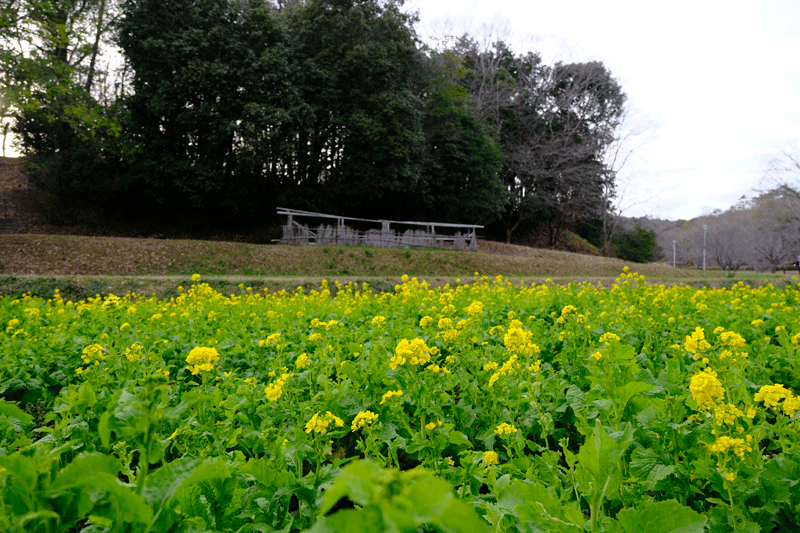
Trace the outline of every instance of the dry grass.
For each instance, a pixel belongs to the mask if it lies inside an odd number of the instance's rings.
[[[515,277],[615,277],[626,263],[620,260],[560,251],[539,249],[482,241],[479,252],[459,252],[447,250],[418,250],[341,247],[258,245],[228,242],[41,235],[2,235],[0,239],[0,272],[19,275],[185,275],[197,272],[203,274],[259,276],[396,276],[401,274],[443,276],[471,276],[475,271],[492,276],[499,274]],[[687,273],[659,265],[635,265],[638,272],[657,277],[687,277]]]
[[[475,272],[492,277],[499,275],[515,280],[542,282],[548,278],[561,283],[586,281],[609,283],[628,265],[651,281],[700,285],[726,285],[748,277],[741,274],[732,279],[723,273],[678,269],[659,264],[632,264],[616,259],[482,241],[478,252],[460,252],[445,250],[413,250],[352,247],[335,247],[264,245],[210,241],[173,240],[17,234],[0,236],[0,287],[0,294],[17,294],[27,291],[48,297],[55,288],[78,297],[110,292],[170,295],[195,272],[223,292],[235,291],[239,283],[256,288],[293,289],[299,285],[314,286],[322,279],[367,282],[376,290],[391,289],[403,273],[423,278],[433,285],[452,283],[458,278],[470,281]],[[770,276],[751,274],[752,282],[759,283]]]

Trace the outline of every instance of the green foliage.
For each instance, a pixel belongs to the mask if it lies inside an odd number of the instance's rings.
[[[227,297],[195,277],[171,299],[156,299],[130,294],[72,302],[61,298],[0,298],[0,447],[0,530],[57,533],[211,531],[223,532],[380,531],[614,532],[784,531],[794,527],[800,496],[795,489],[800,473],[797,423],[800,358],[796,346],[800,333],[777,312],[798,305],[797,287],[780,290],[768,285],[711,290],[647,284],[641,275],[624,271],[609,289],[585,283],[565,286],[513,284],[501,278],[475,277],[471,283],[433,289],[414,278],[406,278],[389,293],[376,293],[360,284],[330,284],[270,294],[244,287]],[[23,387],[40,393],[12,402]],[[37,408],[46,394],[54,395],[42,414]]]
[[[424,124],[426,144],[421,202],[425,207],[425,219],[458,223],[471,223],[488,224],[497,219],[505,205],[506,193],[497,175],[502,161],[502,153],[499,147],[488,135],[475,116],[470,113],[466,89],[458,85],[451,84],[428,95]]]
[[[286,141],[293,143],[285,180],[294,187],[288,191],[294,206],[371,218],[392,218],[407,213],[417,203],[424,142],[422,127],[423,103],[417,92],[418,51],[412,24],[414,19],[402,11],[398,3],[372,0],[314,0],[287,11],[287,22],[296,55],[296,86],[300,92],[304,107]]]
[[[419,530],[420,526],[434,526],[440,531],[448,533],[477,533],[490,531],[487,525],[476,513],[473,508],[456,497],[449,484],[422,468],[404,472],[382,468],[374,462],[363,460],[346,465],[335,479],[332,487],[325,494],[320,511],[323,515],[329,512],[344,498],[359,506],[357,510],[341,510],[323,517],[310,529],[308,533],[346,533],[356,530],[368,533],[390,531],[413,533]]]
[[[108,195],[113,194],[117,168],[125,151],[121,140],[120,109],[116,106],[98,101],[98,79],[102,73],[96,61],[100,44],[107,40],[110,33],[110,10],[106,0],[75,2],[60,0],[23,0],[6,3],[0,21],[0,53],[2,101],[13,109],[13,132],[17,135],[21,149],[28,156],[24,170],[34,185],[51,194],[62,207],[87,194],[94,194],[102,190]]]
[[[545,66],[535,53],[517,57],[502,43],[485,53],[466,39],[450,50],[436,52],[420,46],[413,27],[415,19],[402,9],[402,2],[371,0],[312,0],[275,8],[269,1],[179,0],[168,5],[154,0],[125,0],[118,5],[107,0],[74,3],[61,0],[14,0],[3,11],[0,20],[0,62],[8,74],[1,79],[16,111],[15,128],[29,157],[26,172],[40,189],[50,192],[55,223],[96,224],[100,219],[121,222],[167,216],[190,219],[192,227],[254,223],[277,205],[370,218],[416,219],[487,224],[502,217],[508,237],[526,220],[545,225],[552,246],[568,226],[594,213],[610,177],[601,160],[625,97],[602,63]],[[112,33],[124,56],[131,87],[112,87],[97,65],[101,45],[110,43]],[[91,195],[92,202],[74,201]]]
[[[651,230],[646,230],[637,225],[635,229],[615,234],[612,240],[612,243],[616,251],[616,256],[622,259],[639,263],[643,263],[655,260],[655,256],[657,252],[658,248],[655,231]]]
[[[703,533],[708,519],[674,500],[668,500],[661,502],[654,502],[639,510],[633,509],[627,509],[620,512],[617,517],[624,533],[638,533],[646,531],[650,533]]]
[[[251,214],[275,193],[277,174],[264,161],[278,162],[281,158],[280,144],[275,142],[274,125],[289,119],[294,91],[290,84],[288,48],[283,28],[269,6],[261,2],[233,3],[222,0],[185,1],[168,4],[146,0],[124,2],[120,29],[120,44],[135,73],[133,83],[134,93],[126,103],[131,115],[126,133],[137,146],[136,155],[127,172],[126,187],[137,201],[143,192],[159,202],[170,202],[172,209],[201,208],[222,208],[233,215]]]

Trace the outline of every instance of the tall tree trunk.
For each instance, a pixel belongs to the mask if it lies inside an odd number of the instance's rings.
[[[99,45],[102,34],[104,33],[103,28],[104,15],[105,15],[106,0],[101,0],[98,11],[95,38],[92,49],[87,79],[84,87],[88,94],[91,90],[95,73],[96,61],[99,51]]]

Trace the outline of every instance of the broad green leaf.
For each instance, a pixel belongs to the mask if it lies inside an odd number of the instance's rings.
[[[180,489],[208,480],[226,478],[231,476],[226,464],[220,459],[210,460],[203,460],[195,458],[183,457],[164,465],[148,475],[142,493],[143,497],[156,511],[165,505],[175,494]]]
[[[424,524],[436,525],[441,531],[456,533],[480,532],[488,529],[486,522],[478,516],[471,507],[456,498],[450,485],[421,467],[408,472],[399,472],[393,469],[384,469],[370,460],[358,460],[344,467],[323,499],[321,513],[325,514],[345,496],[365,510],[376,506],[380,508],[380,515],[387,526],[396,531],[416,531],[417,527]],[[338,521],[329,516],[324,527],[333,527]]]
[[[572,408],[574,412],[578,412],[586,407],[585,395],[579,388],[572,384],[566,392],[566,397],[568,405]]]
[[[616,387],[615,393],[618,397],[618,403],[623,406],[627,404],[630,399],[634,396],[641,393],[651,391],[654,387],[654,385],[641,382],[630,382],[621,387]]]
[[[4,415],[22,422],[26,426],[32,425],[33,417],[25,412],[15,404],[0,399],[0,415]]]
[[[34,491],[37,483],[37,470],[33,459],[17,454],[13,454],[9,456],[0,456],[0,466],[7,470],[19,480],[27,488],[31,491]]]
[[[608,434],[604,428],[600,423],[596,423],[593,429],[592,433],[581,447],[578,454],[578,462],[592,474],[599,483],[614,467],[616,461],[623,451],[620,447]]]
[[[376,490],[376,482],[382,476],[383,472],[379,465],[369,460],[358,460],[344,467],[336,478],[330,490],[326,491],[320,512],[325,515],[341,498],[347,497],[358,505],[365,506],[370,503]]]
[[[650,489],[654,488],[657,482],[665,478],[675,471],[675,466],[665,464],[669,458],[662,456],[650,449],[637,447],[633,452],[631,456],[630,468],[631,474],[640,479],[647,480]]]
[[[141,496],[135,493],[134,489],[125,485],[114,476],[104,473],[95,473],[94,475],[83,478],[80,484],[84,491],[88,491],[94,494],[98,491],[104,491],[109,499],[114,501],[103,504],[103,501],[97,501],[92,509],[92,514],[110,519],[118,523],[150,523],[153,513],[151,506],[147,504]]]
[[[99,473],[104,473],[113,477],[117,476],[121,469],[120,463],[118,459],[112,456],[98,453],[82,454],[62,469],[56,476],[48,491],[51,494],[56,494],[62,490],[66,490],[84,483],[85,479],[94,476]]]
[[[371,505],[359,511],[350,509],[342,510],[330,516],[322,517],[310,528],[304,531],[307,533],[350,533],[354,532],[373,533],[384,533],[387,529],[383,517],[379,508]]]
[[[636,355],[636,351],[634,347],[629,344],[624,344],[624,345],[619,342],[612,342],[611,347],[611,355],[614,359],[621,360],[629,360],[634,359]]]
[[[248,474],[252,476],[262,485],[266,487],[272,487],[276,474],[274,466],[270,464],[268,460],[264,458],[253,459],[251,458],[240,468],[240,472]]]
[[[585,518],[580,509],[564,504],[559,498],[553,489],[549,489],[539,483],[526,483],[520,480],[516,480],[498,495],[498,506],[513,511],[519,518],[521,523],[531,522],[545,526],[548,531],[556,527],[561,531],[582,531]]]
[[[488,524],[468,505],[455,497],[451,486],[447,482],[436,477],[429,472],[425,476],[412,483],[407,492],[408,498],[412,504],[411,514],[416,523],[436,525],[441,530],[447,533],[477,533],[483,531],[488,531]]]
[[[468,437],[463,433],[456,430],[451,430],[448,435],[449,442],[456,445],[464,445],[470,447],[472,446],[472,444]]]
[[[621,511],[616,516],[625,533],[704,533],[707,518],[674,500],[650,503],[641,510],[629,509]]]

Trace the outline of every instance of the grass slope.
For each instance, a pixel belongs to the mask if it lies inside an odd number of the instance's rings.
[[[460,252],[449,250],[388,249],[357,247],[258,245],[228,242],[41,235],[10,235],[0,237],[0,272],[12,274],[59,275],[184,275],[193,273],[256,276],[393,276],[402,275],[470,276],[476,271],[488,275],[551,277],[589,276],[594,277],[616,276],[626,263],[619,260],[551,250],[536,249],[490,242],[482,243],[478,252]],[[638,270],[646,275],[683,277],[683,273],[661,265],[637,265]]]
[[[17,234],[0,236],[0,291],[3,295],[28,292],[49,297],[55,288],[75,298],[111,292],[118,294],[129,291],[169,296],[194,273],[199,273],[217,289],[227,293],[242,284],[256,288],[291,289],[304,284],[314,286],[322,279],[367,282],[376,290],[391,289],[402,274],[424,278],[434,285],[454,282],[456,278],[471,279],[475,272],[492,277],[497,275],[539,283],[550,277],[556,282],[584,281],[609,283],[627,266],[653,281],[716,285],[746,278],[739,274],[735,279],[725,278],[725,273],[677,269],[661,264],[632,264],[616,259],[481,241],[479,252],[460,252],[449,250],[386,249],[358,247],[258,245],[231,242]],[[749,274],[755,283],[769,276]]]

